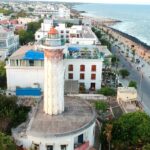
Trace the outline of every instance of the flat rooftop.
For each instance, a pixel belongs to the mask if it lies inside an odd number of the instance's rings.
[[[27,135],[32,136],[40,137],[40,138],[44,137],[63,136],[78,132],[85,129],[89,126],[95,122],[95,116],[96,118],[95,112],[89,104],[83,100],[81,100],[77,98],[70,97],[66,96],[68,97],[65,97],[65,110],[62,114],[56,115],[51,116],[44,113],[43,110],[43,100],[39,105],[37,111],[32,121],[30,121],[28,128]]]

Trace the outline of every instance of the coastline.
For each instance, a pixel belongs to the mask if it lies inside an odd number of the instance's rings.
[[[147,61],[148,63],[150,60],[150,46],[143,42],[139,39],[133,36],[126,33],[113,28],[112,25],[122,22],[121,20],[117,20],[109,18],[102,18],[98,16],[90,16],[81,14],[80,11],[77,10],[73,8],[73,10],[75,10],[78,15],[78,18],[82,18],[90,20],[92,24],[92,26],[94,26],[98,28],[102,29],[106,32],[112,37],[115,39],[116,39],[125,46],[127,47],[125,48],[131,49],[131,48],[134,44],[134,49],[136,54],[140,57]]]
[[[130,49],[131,50],[133,45],[134,45],[134,49],[136,54],[140,57],[144,59],[145,61],[149,62],[150,58],[150,46],[149,46],[140,40],[133,36],[129,35],[126,33],[120,31],[108,26],[104,26],[98,25],[100,29],[101,28],[102,29],[115,39],[117,39],[120,44],[122,44],[125,49],[126,46],[126,49]]]

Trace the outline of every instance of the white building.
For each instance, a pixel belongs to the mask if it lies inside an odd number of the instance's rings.
[[[10,18],[11,17],[5,16],[2,14],[4,13],[0,13],[0,22],[2,20],[6,20]]]
[[[0,27],[0,59],[3,60],[9,55],[10,55],[15,51],[18,49],[19,45],[19,36],[14,34],[15,33],[11,31],[6,28]]]
[[[45,38],[40,46],[43,49],[44,53],[44,100],[40,102],[35,111],[32,111],[31,117],[29,122],[26,122],[26,125],[24,127],[20,126],[15,130],[12,130],[12,133],[17,145],[23,148],[29,149],[32,148],[35,150],[82,150],[87,150],[94,145],[95,125],[95,119],[96,115],[90,105],[83,101],[76,98],[68,97],[64,97],[64,77],[63,54],[63,50],[64,46],[61,42],[61,40],[58,36],[58,31],[53,28],[51,28],[47,38]]]
[[[21,24],[26,25],[31,22],[36,22],[40,19],[36,18],[33,18],[25,17],[19,17],[18,20],[18,24]]]
[[[58,31],[60,35],[62,40],[66,41],[72,44],[78,44],[91,45],[98,44],[99,42],[96,36],[92,31],[90,27],[86,26],[78,25],[74,25],[71,27],[66,27],[66,24],[61,24],[63,23],[59,24],[57,24],[59,25],[55,27]],[[40,40],[45,36],[47,36],[47,33],[49,29],[50,28],[54,25],[54,21],[49,19],[47,19],[41,24],[41,28],[35,33],[35,38],[38,42]]]
[[[65,47],[63,54],[64,52],[65,79],[67,81],[77,81],[78,83],[78,89],[83,86],[86,90],[97,90],[101,88],[102,73],[102,69],[103,65],[104,55],[99,49],[101,47],[86,45],[73,45]],[[16,87],[34,87],[35,85],[39,85],[43,92],[44,86],[43,88],[44,79],[43,64],[44,56],[42,51],[35,51],[33,47],[29,48],[27,47],[26,49],[22,48],[14,53],[9,59],[6,67],[7,75],[7,87],[9,91],[13,91],[14,92],[16,91]],[[40,56],[38,57],[35,56]]]

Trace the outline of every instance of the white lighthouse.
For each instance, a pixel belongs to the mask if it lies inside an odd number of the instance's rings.
[[[64,96],[64,70],[63,51],[64,47],[59,37],[57,30],[52,27],[48,33],[48,37],[43,38],[40,42],[40,47],[44,52],[44,99],[41,100],[33,110],[30,116],[31,120],[24,125],[18,126],[18,128],[12,131],[12,133],[17,145],[21,147],[21,148],[39,150],[87,150],[93,146],[94,144],[95,122],[96,116],[95,112],[91,106],[87,102],[76,97]]]
[[[48,36],[44,41],[41,46],[44,51],[44,112],[47,114],[52,115],[56,115],[62,113],[64,110],[64,76],[63,57],[63,52],[64,46],[62,46],[61,39],[59,38],[58,31],[54,28],[52,27],[48,33]]]

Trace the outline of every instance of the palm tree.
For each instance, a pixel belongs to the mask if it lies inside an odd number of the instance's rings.
[[[112,131],[113,125],[111,124],[106,124],[104,132],[104,134],[106,137],[107,141],[109,145],[109,150],[110,150],[111,145],[110,141],[111,143],[112,135]]]
[[[129,49],[127,47],[126,52],[126,57],[130,56],[129,55]]]
[[[133,55],[132,60],[134,63],[135,61],[135,49],[132,49],[132,57]]]

